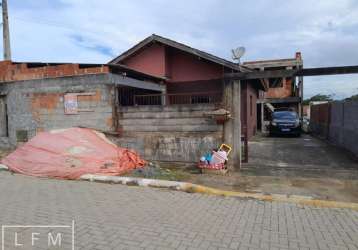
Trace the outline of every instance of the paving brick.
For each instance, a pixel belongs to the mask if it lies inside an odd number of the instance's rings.
[[[358,212],[346,209],[335,209],[304,207],[293,204],[275,203],[186,193],[156,189],[84,182],[41,179],[0,172],[0,224],[41,224],[68,224],[75,220],[75,241],[76,249],[210,249],[358,249]],[[6,250],[11,249],[11,242],[5,242]]]

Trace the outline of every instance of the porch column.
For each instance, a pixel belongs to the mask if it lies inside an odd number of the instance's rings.
[[[230,113],[230,119],[225,122],[224,125],[224,133],[223,138],[225,143],[232,146],[233,144],[233,132],[232,134],[233,128],[232,130],[233,125],[233,121],[232,116],[233,116],[232,111],[233,101],[232,97],[233,93],[233,82],[231,81],[226,81],[224,87],[224,92],[223,90],[224,95],[223,98],[226,111],[227,109]],[[229,155],[228,167],[230,170],[234,170],[234,165],[232,157],[232,154]]]
[[[231,117],[224,125],[224,142],[232,146],[232,152],[229,157],[228,168],[232,170],[236,170],[240,169],[241,165],[241,121],[240,117],[241,101],[241,86],[240,81],[231,81],[225,83],[224,94],[224,99],[225,105],[227,110],[230,111]]]
[[[303,77],[301,76],[298,77],[299,85],[299,94],[300,100],[298,108],[299,108],[299,117],[302,118],[303,116],[303,104],[302,106],[303,98]]]
[[[161,102],[163,106],[167,105],[167,89],[166,85],[163,85],[162,87],[161,94],[162,94],[161,98]]]
[[[241,152],[241,80],[237,80],[233,82],[233,110],[232,108],[233,119],[233,161],[235,169],[240,169],[241,167],[241,161],[242,157]]]

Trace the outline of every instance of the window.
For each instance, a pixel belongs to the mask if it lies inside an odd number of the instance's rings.
[[[96,97],[97,93],[93,92],[90,92],[86,93],[68,93],[64,95],[64,102],[65,114],[78,114],[78,112],[93,112],[94,110],[93,111],[92,97]]]
[[[281,78],[270,78],[269,81],[269,88],[279,88],[283,87],[283,79]]]
[[[296,112],[288,111],[277,111],[277,112],[272,113],[273,119],[298,119],[298,116]]]

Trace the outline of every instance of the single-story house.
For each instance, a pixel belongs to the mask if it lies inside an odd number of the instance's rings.
[[[191,102],[200,102],[205,103],[206,99],[208,103],[221,103],[226,82],[223,77],[225,73],[233,73],[248,69],[232,62],[188,46],[184,44],[153,34],[109,62],[109,64],[121,64],[133,69],[147,74],[165,79],[163,83],[166,87],[166,104],[187,104]],[[264,82],[255,80],[241,82],[241,122],[243,129],[249,140],[256,132],[257,116],[256,107],[256,103],[259,96],[259,91],[266,91],[267,87]],[[147,101],[156,99],[149,95],[132,98],[146,104],[158,104]],[[136,93],[127,91],[125,95],[131,94],[135,97]],[[130,105],[135,105],[139,103],[130,103]]]
[[[256,104],[261,92],[268,90],[268,83],[260,80],[241,80],[239,84],[225,79],[224,74],[257,70],[244,65],[240,65],[160,36],[152,35],[106,64],[41,63],[31,62],[16,62],[6,61],[0,62],[0,145],[14,146],[31,138],[39,132],[76,126],[94,128],[107,133],[114,142],[121,146],[137,150],[146,160],[178,162],[196,162],[202,155],[223,143],[234,145],[234,150],[229,161],[232,167],[237,167],[241,151],[237,146],[243,135],[248,141],[257,131],[257,108]]]

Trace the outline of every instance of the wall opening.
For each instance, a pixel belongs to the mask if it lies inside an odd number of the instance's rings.
[[[257,115],[256,113],[257,117],[257,128],[259,128],[262,132],[262,119],[261,114],[262,116],[261,112],[262,114],[261,106],[264,104],[260,103],[258,104],[257,105]]]
[[[282,88],[283,86],[283,79],[281,78],[272,78],[270,79],[269,80],[269,88]]]
[[[0,137],[8,137],[8,118],[7,109],[6,96],[0,96]]]
[[[161,93],[158,91],[148,90],[136,88],[128,87],[118,87],[118,102],[120,106],[125,106],[146,105],[161,105],[162,103]]]

